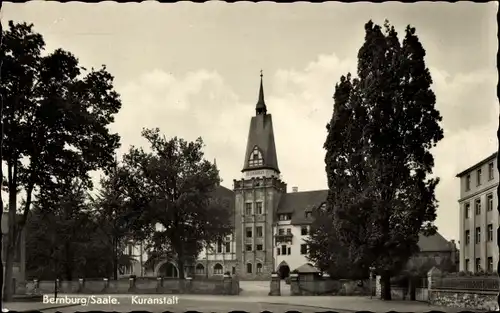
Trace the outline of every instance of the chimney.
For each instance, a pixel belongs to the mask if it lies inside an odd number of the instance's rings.
[[[292,187],[292,192],[294,192],[294,193],[298,192],[298,187]]]

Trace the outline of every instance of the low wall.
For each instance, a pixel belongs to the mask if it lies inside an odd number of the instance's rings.
[[[239,295],[239,282],[236,278],[230,277],[225,277],[209,279],[187,279],[183,280],[177,279],[159,279],[155,277],[153,278],[143,278],[120,280],[88,280],[66,281],[55,282],[53,281],[31,281],[26,284],[26,294],[53,294],[57,284],[57,293],[86,294],[180,294],[184,293],[189,294]]]
[[[499,290],[499,279],[495,276],[462,276],[450,275],[448,276],[437,273],[429,276],[429,303],[436,305],[441,305],[449,307],[463,308],[468,309],[494,311],[498,309],[497,298]]]
[[[292,276],[290,281],[291,295],[296,296],[319,296],[326,295],[349,296],[369,296],[371,293],[370,282],[367,280],[362,282],[361,286],[358,285],[360,281],[346,280],[335,280],[328,277],[319,278],[314,280],[301,280],[300,277],[295,279]]]

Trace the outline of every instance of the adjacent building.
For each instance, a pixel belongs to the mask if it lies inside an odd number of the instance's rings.
[[[234,189],[230,190],[222,186],[216,188],[216,196],[229,201],[232,214],[233,233],[215,246],[204,249],[195,263],[186,267],[186,273],[202,276],[222,275],[227,272],[237,275],[243,279],[267,279],[273,271],[277,271],[282,277],[287,277],[288,273],[308,263],[308,247],[306,243],[312,221],[312,211],[325,205],[329,190],[299,191],[297,187],[292,187],[291,192],[287,190],[287,184],[282,180],[275,141],[272,117],[265,102],[263,85],[261,74],[260,88],[254,116],[250,116],[250,126],[240,179],[234,181]],[[178,273],[177,267],[174,260],[164,260],[156,265],[152,274],[170,277],[177,277]],[[438,254],[446,250],[448,254],[453,250],[447,242],[432,253]],[[429,237],[426,243],[435,241],[435,237]]]
[[[497,167],[497,152],[493,154],[458,174],[456,175],[460,180],[460,197],[459,201],[460,223],[460,270],[473,272],[484,271],[492,272],[496,270],[496,265],[498,261],[497,230],[499,223],[497,189],[499,181]]]

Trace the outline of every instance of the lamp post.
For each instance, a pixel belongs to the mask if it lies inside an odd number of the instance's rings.
[[[374,298],[373,297],[373,285],[372,283],[374,275],[375,267],[372,266],[369,268],[370,272],[370,299]]]

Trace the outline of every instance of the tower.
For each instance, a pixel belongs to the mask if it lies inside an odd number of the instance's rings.
[[[286,192],[286,184],[281,181],[279,177],[280,173],[277,158],[272,120],[271,114],[268,114],[264,98],[263,82],[261,70],[260,88],[254,116],[251,119],[246,151],[242,171],[243,177],[239,180],[234,180],[235,204],[235,231],[236,253],[238,262],[237,271],[242,278],[252,279],[259,278],[268,278],[276,266],[273,257],[273,228],[275,220],[275,212],[282,194]]]

